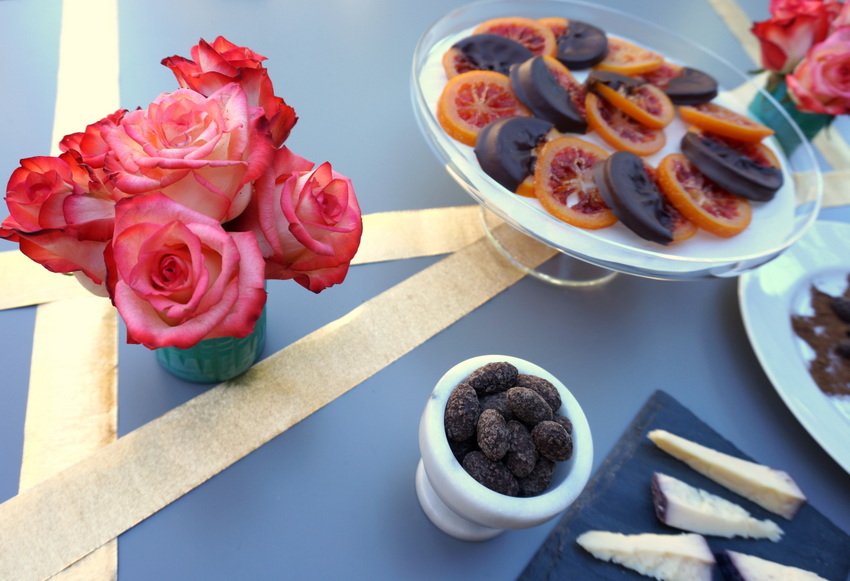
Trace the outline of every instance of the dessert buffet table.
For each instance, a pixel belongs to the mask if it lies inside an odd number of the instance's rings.
[[[177,85],[160,59],[187,53],[198,40],[222,36],[265,55],[275,89],[300,116],[287,144],[297,153],[316,162],[327,160],[353,180],[366,222],[364,238],[385,251],[352,267],[345,282],[315,295],[288,281],[269,281],[269,325],[264,359],[305,337],[339,329],[367,312],[383,314],[368,324],[374,337],[398,337],[412,346],[401,352],[382,352],[384,343],[347,345],[337,354],[367,368],[352,386],[331,386],[332,396],[293,392],[292,402],[315,399],[315,405],[270,435],[198,486],[193,485],[117,531],[118,580],[159,579],[517,579],[559,519],[530,529],[506,532],[487,542],[460,542],[437,529],[421,511],[414,486],[420,414],[436,381],[457,362],[479,355],[502,354],[530,360],[559,378],[572,392],[586,414],[593,437],[594,469],[598,469],[645,402],[659,389],[666,392],[748,456],[791,473],[814,507],[850,534],[850,475],[789,409],[762,366],[745,328],[736,277],[676,283],[621,274],[603,285],[584,289],[564,288],[518,275],[441,329],[418,333],[390,310],[368,311],[371,300],[440,262],[455,249],[441,248],[425,226],[423,249],[392,256],[393,237],[368,238],[375,233],[394,233],[395,212],[443,209],[478,228],[473,200],[455,183],[430,150],[414,118],[410,94],[411,61],[416,42],[429,25],[463,3],[456,0],[355,2],[338,0],[271,3],[120,0],[117,7],[121,108],[141,106]],[[61,2],[0,1],[0,38],[5,91],[0,92],[0,176],[9,176],[23,156],[47,155],[53,143],[54,105],[60,61]],[[7,503],[19,493],[37,305],[0,311],[4,402],[0,409],[0,501]],[[757,67],[721,13],[739,22],[766,18],[767,0],[656,2],[604,0],[600,3],[653,21],[709,48],[744,71]],[[212,388],[180,381],[160,368],[152,351],[124,343],[123,324],[119,324],[117,436],[122,439]],[[413,287],[417,294],[393,296],[399,314],[412,304],[422,320],[456,306],[444,289]],[[44,559],[50,560],[56,538],[74,544],[74,506],[58,506],[56,529],[42,528]],[[172,473],[135,483],[142,504],[166,488]],[[850,223],[850,205],[823,208],[818,220]],[[336,353],[327,353],[302,367],[316,377],[335,364]],[[89,52],[90,75],[96,76],[109,50]],[[449,290],[457,294],[481,284],[472,274]],[[9,523],[0,507],[0,544],[9,547]],[[81,74],[70,85],[85,95],[91,81]],[[229,433],[222,436],[222,448],[240,448]],[[21,579],[42,578],[40,573],[17,571]],[[109,32],[94,28],[87,34],[110,39]],[[844,442],[850,441],[850,418],[843,427]],[[55,431],[73,433],[75,427],[55,425]],[[846,119],[835,127],[848,138]],[[832,169],[825,157],[818,158],[825,172]]]

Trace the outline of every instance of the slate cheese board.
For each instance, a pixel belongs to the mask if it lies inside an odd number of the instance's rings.
[[[729,549],[812,571],[831,581],[846,581],[850,572],[850,537],[809,503],[804,504],[792,522],[771,513],[703,476],[658,448],[646,436],[652,429],[662,429],[725,453],[753,460],[716,432],[666,392],[657,391],[648,400],[578,498],[563,516],[519,577],[518,581],[539,581],[560,579],[639,580],[649,578],[619,565],[597,560],[575,543],[576,537],[587,530],[605,530],[629,534],[644,533],[675,534],[683,532],[662,524],[655,517],[650,490],[653,471],[665,473],[741,505],[756,518],[773,520],[783,529],[784,535],[779,542],[741,538],[705,537],[714,553]],[[716,566],[713,579],[719,581],[724,579]]]

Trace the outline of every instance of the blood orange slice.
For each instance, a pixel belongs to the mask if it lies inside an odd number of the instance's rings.
[[[497,72],[476,70],[463,73],[450,79],[445,86],[437,103],[437,120],[449,136],[466,145],[474,146],[479,132],[484,126],[498,119],[511,116],[527,116],[531,113],[517,98],[513,91],[508,77]]]
[[[473,30],[474,34],[488,33],[501,35],[512,39],[527,47],[534,55],[539,56],[545,55],[554,56],[556,51],[557,45],[554,33],[546,24],[536,20],[520,17],[503,17],[489,20],[481,24]]]
[[[647,174],[654,183],[658,186],[661,193],[664,211],[669,215],[674,243],[686,240],[694,236],[698,232],[698,227],[681,213],[671,202],[659,185],[658,180],[657,170],[645,162],[645,167]]]
[[[749,225],[752,215],[752,210],[748,201],[725,190],[716,185],[703,174],[682,154],[670,154],[661,160],[657,168],[657,178],[659,187],[677,209],[687,218],[699,227],[717,236],[727,238],[737,235]]]
[[[599,70],[591,72],[587,81],[589,88],[633,119],[652,129],[663,129],[672,121],[675,115],[675,109],[669,97],[659,88],[653,85],[622,74]]]
[[[734,139],[750,142],[757,142],[773,134],[774,130],[743,115],[716,103],[704,103],[692,105],[682,105],[677,108],[682,120],[706,131]]]
[[[608,51],[605,59],[596,65],[598,69],[612,71],[627,75],[635,75],[649,72],[660,67],[664,62],[664,56],[617,37],[608,36]]]
[[[615,224],[617,218],[601,196],[593,174],[593,167],[609,155],[605,150],[580,138],[565,136],[551,140],[542,148],[536,164],[534,177],[535,195],[545,209],[554,216],[574,226],[589,229],[599,229]]]
[[[585,86],[576,79],[571,72],[565,65],[555,58],[549,57],[543,57],[546,65],[555,77],[559,84],[565,88],[570,97],[571,102],[578,112],[584,117],[586,116],[585,105],[586,90]]]
[[[552,30],[556,40],[565,34],[566,34],[569,27],[569,21],[567,18],[559,17],[549,17],[538,19],[539,22],[545,25]]]
[[[592,93],[588,93],[586,97],[586,113],[589,126],[607,143],[616,149],[631,152],[641,156],[651,155],[661,150],[666,143],[666,136],[663,130],[652,129],[636,121],[614,106]]]

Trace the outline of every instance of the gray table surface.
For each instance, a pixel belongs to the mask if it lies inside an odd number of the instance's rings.
[[[556,522],[527,530],[506,532],[490,542],[468,543],[449,538],[430,524],[418,505],[412,480],[419,454],[416,427],[427,396],[441,373],[463,358],[498,352],[529,359],[562,378],[583,405],[593,432],[598,466],[651,392],[663,388],[751,456],[792,473],[813,504],[846,531],[850,531],[850,476],[824,452],[785,406],[758,363],[741,322],[736,280],[665,282],[623,275],[592,291],[563,290],[528,277],[327,406],[118,538],[120,581],[160,579],[515,579]],[[172,74],[158,61],[173,54],[186,55],[196,40],[221,35],[264,54],[276,88],[301,116],[288,144],[306,158],[332,161],[336,169],[353,178],[364,213],[470,204],[472,200],[451,180],[429,149],[414,120],[408,89],[412,54],[419,36],[434,20],[463,3],[456,0],[405,2],[400,0],[208,1],[120,0],[121,106],[143,105],[173,86]],[[8,176],[21,158],[49,152],[61,7],[60,2],[7,0],[0,2],[0,73],[4,79],[0,99],[0,175]],[[419,258],[353,267],[345,283],[315,296],[290,282],[271,281],[267,355],[313,331],[437,260]],[[0,407],[0,502],[16,495],[22,444],[34,307],[2,312],[3,403]],[[127,433],[201,392],[205,388],[180,382],[159,368],[151,351],[120,345],[119,436]],[[706,0],[605,0],[600,2],[678,30],[745,69],[751,67],[745,53]],[[753,20],[766,17],[767,0],[740,2]],[[850,209],[824,210],[820,218],[850,222]]]

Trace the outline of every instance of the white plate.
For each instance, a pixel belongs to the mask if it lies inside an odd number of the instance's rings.
[[[834,296],[845,290],[850,269],[850,224],[818,220],[800,240],[772,262],[741,276],[739,282],[739,299],[745,328],[759,361],[776,390],[792,412],[813,437],[846,471],[850,473],[850,398],[827,396],[819,388],[809,373],[807,365],[807,345],[794,334],[791,325],[791,315],[804,313],[809,309],[811,284]]]
[[[436,103],[446,79],[440,59],[455,40],[468,34],[474,26],[491,18],[503,16],[524,16],[528,17],[563,16],[597,25],[610,34],[625,38],[713,75],[724,90],[717,100],[743,110],[746,106],[730,89],[743,86],[754,92],[758,90],[744,73],[708,50],[669,30],[616,10],[577,0],[490,0],[467,5],[446,15],[429,28],[421,38],[415,51],[411,83],[414,111],[421,130],[450,174],[474,199],[515,228],[564,253],[607,269],[639,275],[678,280],[738,275],[771,259],[796,241],[813,222],[819,209],[822,189],[820,173],[812,149],[786,115],[776,128],[778,138],[769,141],[783,150],[786,185],[771,203],[755,204],[753,222],[745,232],[731,239],[721,239],[702,232],[683,243],[666,247],[643,240],[620,224],[594,231],[573,227],[548,214],[537,201],[513,194],[482,172],[471,148],[456,142],[443,131],[436,117]],[[671,146],[676,146],[685,128],[680,122],[670,126],[668,139]],[[649,161],[657,163],[659,153]],[[779,107],[768,97],[780,114]]]

